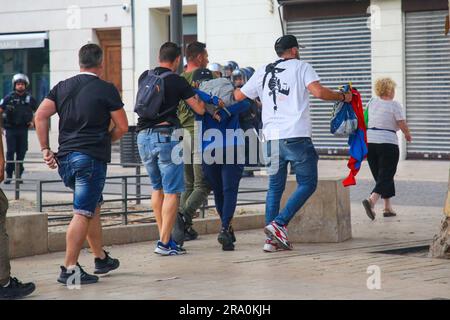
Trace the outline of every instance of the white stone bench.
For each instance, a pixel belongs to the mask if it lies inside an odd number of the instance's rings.
[[[342,178],[338,178],[319,179],[317,190],[299,211],[290,223],[288,227],[290,241],[294,242],[313,243],[335,243],[345,241],[352,238],[351,223],[350,190],[342,185]],[[297,187],[297,183],[294,176],[289,176],[282,199],[280,209],[284,208],[285,204],[292,193]]]

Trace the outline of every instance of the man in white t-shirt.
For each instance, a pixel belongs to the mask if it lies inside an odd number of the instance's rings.
[[[272,252],[280,249],[291,250],[292,246],[289,241],[286,227],[294,216],[316,189],[318,176],[317,171],[318,156],[311,139],[312,130],[309,106],[309,93],[323,100],[351,102],[352,94],[333,91],[321,85],[319,77],[310,64],[300,60],[299,51],[299,45],[295,36],[287,35],[278,39],[275,44],[275,51],[281,59],[258,70],[243,88],[236,90],[235,95],[236,100],[261,98],[262,104],[263,136],[266,143],[267,157],[269,168],[269,188],[266,200],[266,223],[265,232],[267,236],[263,251]],[[296,175],[298,186],[289,199],[285,207],[280,212],[280,202],[286,183],[288,162]]]

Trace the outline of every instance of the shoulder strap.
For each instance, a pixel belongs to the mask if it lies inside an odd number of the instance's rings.
[[[165,78],[170,75],[176,74],[174,72],[170,71],[168,72],[166,72],[160,75],[160,77],[164,79]]]
[[[148,76],[153,75],[159,76],[160,77],[164,79],[165,78],[170,75],[176,74],[175,73],[171,71],[167,71],[161,74],[156,74],[154,69],[152,69],[148,71]]]
[[[278,64],[284,61],[285,61],[285,59],[281,59],[277,61],[266,66],[265,73],[263,80],[262,89],[264,89],[267,78],[267,77],[274,69]]]
[[[78,95],[80,91],[90,83],[94,81],[99,79],[98,77],[94,77],[90,79],[83,83],[81,83],[70,92],[69,94],[63,101],[60,105],[59,108],[60,109],[68,102],[71,100],[75,99]]]
[[[174,105],[176,106],[173,106],[166,110],[161,113],[159,113],[155,116],[157,117],[160,117],[165,115],[171,112],[178,107],[178,104]],[[161,74],[157,75],[158,76],[162,79],[163,79],[170,75],[177,74],[171,71],[167,71]],[[153,68],[153,70],[149,70],[149,75],[154,74],[156,75]],[[164,99],[165,101],[165,96]]]

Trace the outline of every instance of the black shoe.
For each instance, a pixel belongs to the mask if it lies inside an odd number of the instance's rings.
[[[0,285],[0,299],[19,299],[29,295],[33,292],[35,291],[35,284],[33,283],[22,283],[16,278],[10,278],[10,282],[8,286],[6,287],[1,287]]]
[[[230,225],[228,230],[232,238],[232,242],[234,243],[236,242],[236,238],[235,235],[234,230],[231,225]]]
[[[56,281],[65,285],[76,285],[80,284],[81,285],[97,283],[99,279],[97,276],[91,275],[85,272],[79,264],[77,263],[78,270],[74,269],[74,270],[69,271],[63,266],[61,266],[61,272],[59,277]],[[79,277],[77,280],[77,275],[74,273],[79,272],[78,277]]]
[[[234,245],[232,236],[228,230],[222,229],[222,230],[218,236],[218,241],[221,245],[222,243],[222,249],[225,251],[233,251],[234,249]]]
[[[109,256],[109,252],[104,251],[106,256],[103,260],[99,258],[95,258],[95,269],[94,274],[105,274],[113,270],[117,269],[120,265],[120,261],[117,259],[112,258]]]
[[[12,178],[11,177],[7,177],[4,182],[5,185],[7,185],[11,184]]]
[[[198,237],[198,232],[192,228],[192,226],[185,230],[185,236],[184,241],[189,241],[196,240]]]
[[[183,246],[185,238],[185,224],[186,226],[185,220],[183,214],[179,213],[178,212],[176,220],[172,233],[172,238],[178,245]]]

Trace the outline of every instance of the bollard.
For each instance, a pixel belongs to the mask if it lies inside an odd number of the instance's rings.
[[[137,167],[136,165],[136,195],[137,201],[136,199],[136,204],[141,204],[141,176],[141,168],[139,164]]]
[[[20,177],[20,166],[19,162],[16,161],[15,164],[15,173],[14,171],[15,179],[15,200],[19,200],[20,198],[20,185],[19,181]]]
[[[43,186],[42,181],[38,181],[36,184],[36,209],[38,212],[42,212],[43,211],[42,204],[42,188]]]
[[[125,177],[123,178],[122,179],[122,200],[123,198],[122,205],[122,222],[125,226],[126,225],[128,224],[128,220],[127,213],[128,215],[127,205],[128,199],[127,201],[128,196],[127,189],[127,178]]]

